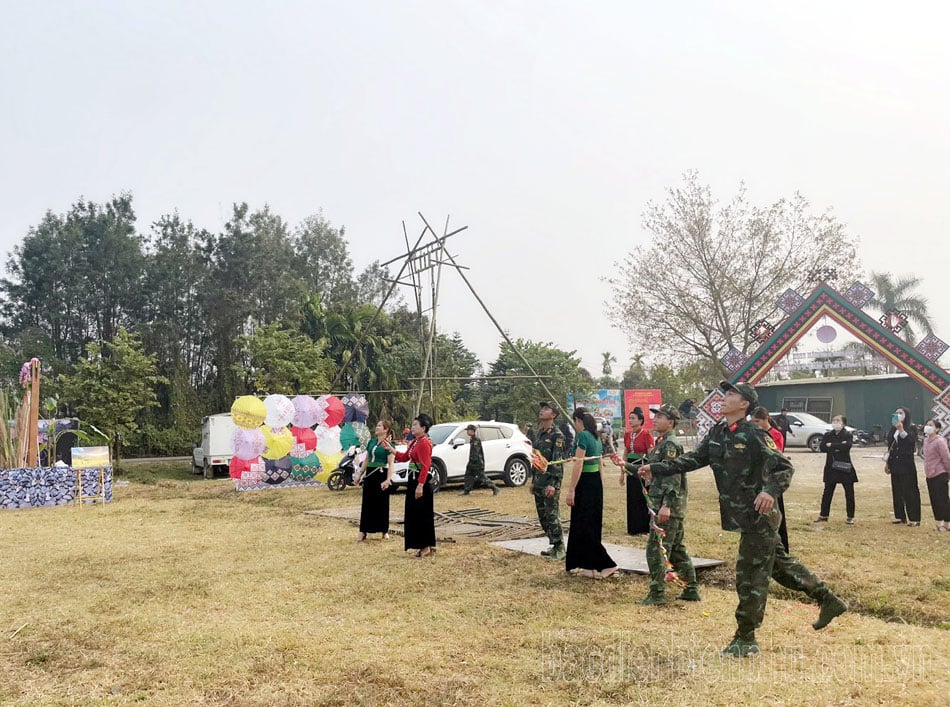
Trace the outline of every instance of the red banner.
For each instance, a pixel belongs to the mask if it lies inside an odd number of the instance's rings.
[[[635,390],[624,390],[624,427],[627,432],[631,431],[629,424],[629,415],[636,406],[642,409],[644,417],[644,428],[650,431],[653,427],[653,415],[649,411],[649,407],[659,407],[662,403],[662,392],[658,389],[639,389]]]

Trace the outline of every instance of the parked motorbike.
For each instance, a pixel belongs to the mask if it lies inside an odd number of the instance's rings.
[[[882,425],[875,425],[871,431],[857,430],[853,433],[854,443],[859,446],[872,446],[884,442],[884,431]]]
[[[350,446],[341,459],[337,467],[329,475],[326,482],[328,487],[332,491],[343,491],[348,486],[355,486],[354,479],[359,456],[362,449],[357,446]]]

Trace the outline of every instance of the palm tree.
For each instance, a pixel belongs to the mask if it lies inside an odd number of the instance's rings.
[[[933,327],[929,317],[927,299],[913,292],[922,282],[919,277],[902,277],[895,280],[892,274],[872,272],[871,277],[871,287],[876,293],[869,305],[883,314],[892,310],[902,311],[907,317],[907,322],[897,335],[910,345],[917,341],[915,327],[919,327],[928,333],[932,333]]]
[[[602,372],[604,377],[610,376],[612,372],[612,363],[617,363],[617,358],[609,352],[602,352]]]

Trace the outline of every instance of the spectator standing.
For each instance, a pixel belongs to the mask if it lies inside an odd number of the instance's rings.
[[[946,438],[940,434],[943,424],[938,420],[933,419],[928,421],[924,428],[925,437],[923,447],[926,483],[936,524],[935,531],[944,532],[950,530],[950,496],[948,496],[948,485],[950,485],[950,452]]]
[[[823,474],[824,488],[819,515],[814,522],[818,523],[827,522],[836,485],[841,484],[844,490],[846,503],[846,524],[853,525],[855,521],[855,504],[854,485],[858,480],[850,455],[850,451],[853,445],[853,434],[846,429],[846,416],[837,414],[832,420],[832,430],[825,433],[820,444],[820,450],[827,454]]]
[[[916,438],[909,410],[905,407],[899,407],[892,415],[892,426],[887,433],[886,440],[888,447],[885,457],[885,473],[890,474],[894,517],[893,524],[906,524],[911,527],[919,527],[921,516],[920,497],[915,459],[916,445]]]

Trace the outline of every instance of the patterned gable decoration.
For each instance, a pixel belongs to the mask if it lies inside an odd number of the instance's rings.
[[[879,318],[880,324],[895,334],[899,333],[904,327],[908,318],[905,313],[895,309],[891,309]]]
[[[733,347],[727,353],[721,360],[724,366],[730,371],[734,371],[743,365],[747,359],[740,351]]]
[[[856,308],[842,296],[825,284],[818,286],[778,328],[771,338],[748,357],[747,362],[740,368],[731,372],[730,381],[744,380],[755,384],[787,353],[810,328],[824,316],[828,316],[889,362],[936,394],[950,386],[950,375],[882,326],[863,311]]]
[[[724,399],[724,395],[722,389],[716,388],[711,391],[699,406],[699,410],[707,415],[714,421],[719,419],[722,415],[722,406]]]
[[[870,288],[859,282],[854,282],[844,294],[844,299],[856,308],[861,309],[874,297],[874,293]]]
[[[802,298],[792,290],[786,290],[779,302],[779,307],[789,314],[770,337],[737,369],[731,369],[730,382],[745,381],[756,385],[772,367],[787,354],[803,335],[825,316],[839,324],[879,355],[935,394],[934,415],[950,420],[950,374],[918,350],[911,347],[862,310],[857,305],[822,282],[807,298]],[[720,419],[723,396],[721,391],[713,390],[701,404],[697,422],[701,433],[708,432],[715,420]],[[800,300],[799,306],[789,311],[782,305],[789,306],[796,298]],[[933,343],[927,343],[928,351],[936,350]]]
[[[805,300],[794,290],[789,288],[780,296],[777,302],[777,307],[789,315],[796,311],[801,307]]]
[[[753,324],[751,331],[752,336],[755,341],[761,344],[765,342],[774,332],[774,327],[764,319],[760,319]]]
[[[926,335],[915,347],[915,350],[930,361],[937,361],[947,350],[950,346],[940,339],[931,333]]]

